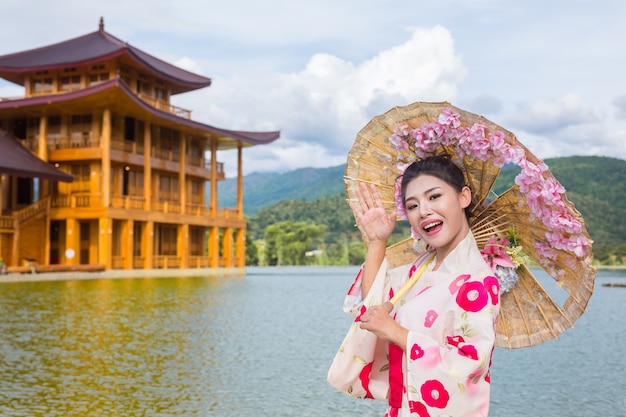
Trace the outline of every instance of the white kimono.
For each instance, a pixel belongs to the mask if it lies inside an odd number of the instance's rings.
[[[344,302],[344,310],[356,317],[328,372],[328,381],[338,389],[354,397],[386,400],[390,403],[385,416],[441,416],[466,417],[488,416],[490,389],[489,369],[495,341],[495,329],[499,306],[499,284],[477,247],[471,232],[467,237],[446,257],[436,272],[427,269],[418,281],[395,306],[391,314],[398,323],[409,330],[405,351],[396,345],[380,340],[370,332],[359,328],[360,317],[369,306],[380,305],[391,298],[420,266],[431,258],[432,253],[423,253],[414,263],[389,270],[385,259],[365,300],[360,301],[362,269],[358,274]]]

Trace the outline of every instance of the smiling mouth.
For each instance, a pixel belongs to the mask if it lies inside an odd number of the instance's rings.
[[[427,232],[428,232],[434,228],[438,226],[442,225],[442,223],[441,221],[437,221],[429,224],[423,227],[423,229]]]

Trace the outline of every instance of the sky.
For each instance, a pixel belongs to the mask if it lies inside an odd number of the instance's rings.
[[[281,138],[271,144],[243,149],[243,173],[284,172],[304,167],[326,167],[342,165],[358,131],[372,118],[392,108],[418,101],[446,101],[469,112],[480,114],[510,131],[540,159],[577,155],[596,155],[626,159],[626,2],[622,0],[506,0],[404,0],[320,0],[303,2],[295,0],[176,0],[108,0],[104,2],[25,0],[4,3],[0,17],[0,55],[41,47],[96,31],[102,16],[107,32],[154,56],[213,80],[210,87],[172,97],[172,104],[192,110],[192,119],[221,128],[254,131],[280,130]],[[228,177],[237,174],[237,152],[219,152]],[[23,95],[23,88],[0,79],[0,97]]]

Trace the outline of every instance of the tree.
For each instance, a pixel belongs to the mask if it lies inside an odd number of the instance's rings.
[[[305,265],[315,262],[307,261],[307,252],[317,250],[322,244],[321,238],[325,232],[325,226],[316,225],[304,222],[283,221],[267,227],[265,231],[265,258],[270,266],[275,265]]]

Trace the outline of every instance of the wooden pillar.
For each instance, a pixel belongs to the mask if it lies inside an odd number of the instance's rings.
[[[47,120],[48,120],[46,116],[41,116],[39,120],[38,145],[38,157],[43,160],[48,162],[48,156],[47,135],[47,126],[48,128]]]
[[[208,241],[208,247],[209,267],[214,268],[218,268],[219,266],[220,255],[219,254],[219,227],[213,226],[209,228]]]
[[[185,169],[187,164],[186,162],[187,158],[186,151],[186,139],[184,134],[181,134],[182,137],[180,142],[179,153],[179,201],[181,208],[181,213],[184,214],[187,212],[187,195],[186,178]]]
[[[41,116],[39,120],[38,145],[38,157],[42,160],[48,162],[47,130],[47,120],[48,120],[46,116]],[[39,201],[46,195],[49,193],[49,180],[39,179],[38,195],[36,197],[35,201]]]
[[[50,238],[50,233],[51,223],[50,216],[46,215],[44,223],[44,252],[43,263],[49,266],[50,262],[50,245],[51,247]],[[49,205],[48,209],[47,213],[49,213]]]
[[[242,268],[246,266],[246,254],[245,249],[246,230],[242,228],[236,230],[236,266]]]
[[[2,215],[4,211],[4,206],[5,202],[4,201],[5,191],[7,188],[7,178],[8,178],[6,174],[0,174],[0,215]]]
[[[239,219],[243,219],[244,215],[243,204],[243,172],[242,149],[242,144],[240,141],[238,144],[238,155],[237,188],[237,214]]]
[[[224,267],[232,267],[233,263],[233,229],[229,227],[224,229],[223,234],[222,250],[224,261]]]
[[[2,216],[3,210],[3,202],[4,188],[5,176],[4,174],[0,174],[0,216]],[[3,246],[2,242],[3,238],[3,234],[1,232],[0,234],[0,258],[7,266],[10,265],[11,260],[9,259],[4,257],[3,254],[2,248]]]
[[[102,150],[102,174],[101,178],[102,184],[102,194],[104,207],[110,207],[111,191],[111,124],[111,111],[107,107],[103,113],[101,146]]]
[[[64,259],[64,263],[71,265],[79,264],[80,260],[79,258],[80,250],[80,237],[79,230],[80,232],[79,224],[77,220],[69,217],[66,221],[66,247],[64,252],[60,254],[61,259]],[[74,255],[70,257],[67,255],[71,252]]]
[[[144,247],[142,251],[144,255],[145,261],[144,268],[149,269],[154,268],[154,221],[148,221],[145,225],[145,232],[143,235],[143,243]]]
[[[151,143],[152,139],[151,132],[151,124],[148,122],[146,122],[144,132],[144,191],[143,189],[145,204],[145,210],[149,211],[151,210],[152,194],[152,183],[151,160]],[[152,255],[150,253],[150,258]],[[147,254],[146,257],[147,260]]]
[[[238,160],[237,183],[237,213],[238,219],[244,219],[243,194],[243,160],[242,153],[243,146],[240,141],[238,144],[238,155],[237,162]],[[236,267],[245,267],[246,260],[245,257],[245,234],[246,230],[245,225],[241,228],[236,230],[235,247]]]
[[[211,154],[210,177],[210,216],[213,218],[215,218],[217,214],[217,156],[217,140],[211,140]]]
[[[183,224],[178,226],[177,252],[178,257],[180,261],[178,266],[181,268],[189,268],[189,224]]]
[[[106,269],[111,269],[112,265],[111,258],[112,236],[112,220],[108,218],[104,217],[105,218],[99,218],[98,223],[99,234],[98,249],[98,261],[104,265]]]

